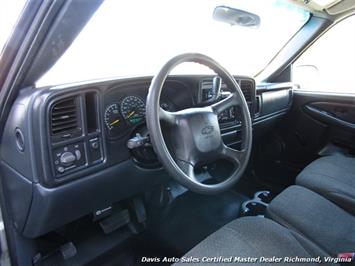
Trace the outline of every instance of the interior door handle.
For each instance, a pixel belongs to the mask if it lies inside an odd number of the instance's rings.
[[[348,130],[355,131],[355,124],[343,120],[330,113],[318,108],[316,108],[310,105],[305,105],[304,108],[305,112],[307,113],[315,119],[332,126],[340,127]]]

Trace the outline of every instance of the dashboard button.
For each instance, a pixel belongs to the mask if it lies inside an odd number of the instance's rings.
[[[64,167],[60,166],[58,168],[57,166],[57,171],[60,173],[64,173],[65,170]]]
[[[93,139],[91,139],[90,142],[91,148],[96,150],[97,149],[99,148],[99,142],[97,138]]]
[[[100,138],[96,137],[97,138],[90,139],[89,142],[89,155],[90,163],[96,163],[100,161],[101,163],[102,159],[101,146],[100,142]]]
[[[80,150],[75,150],[76,159],[78,162],[81,158],[81,154]]]
[[[60,158],[60,162],[65,165],[71,165],[76,159],[75,155],[71,152],[67,151],[62,154]]]

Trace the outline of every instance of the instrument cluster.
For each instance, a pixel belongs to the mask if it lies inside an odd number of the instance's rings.
[[[145,100],[141,97],[134,95],[129,95],[124,97],[119,101],[110,103],[106,105],[104,112],[104,122],[108,138],[113,139],[118,138],[124,135],[132,129],[140,125],[145,123],[146,107]],[[165,101],[160,104],[166,110],[174,110],[171,103]]]
[[[104,113],[104,122],[106,129],[107,134],[109,138],[113,138],[118,137],[126,132],[129,128],[137,125],[145,121],[145,104],[144,100],[137,96],[126,96],[119,102],[112,103],[106,106]]]
[[[113,86],[105,91],[103,102],[103,122],[107,139],[119,143],[136,132],[144,130],[146,121],[146,101],[150,84],[149,80],[128,80],[117,86]],[[182,81],[172,80],[167,80],[161,94],[160,102],[160,106],[165,110],[173,112],[188,108],[194,105],[193,101],[193,96],[191,88],[193,84],[181,82]]]

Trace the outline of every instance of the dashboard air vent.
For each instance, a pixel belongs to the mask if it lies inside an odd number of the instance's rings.
[[[253,100],[253,82],[249,80],[242,79],[241,81],[237,80],[237,81],[240,85],[242,91],[244,95],[247,102],[252,102]],[[212,86],[212,80],[210,79],[206,79],[201,82],[200,87],[200,101],[205,101],[209,100],[212,96],[211,94]],[[221,90],[224,91],[228,90],[226,85],[223,81],[222,83]]]
[[[251,102],[252,100],[253,83],[247,80],[241,80],[240,85],[240,87],[242,91],[247,102]]]
[[[201,100],[199,100],[204,102],[210,100],[212,96],[212,80],[203,80],[200,85],[200,90],[201,96],[200,94]]]
[[[62,135],[68,134],[69,137],[73,132],[80,130],[79,125],[78,127],[79,122],[78,115],[78,104],[76,96],[75,97],[67,98],[58,101],[53,104],[51,111],[51,132],[52,136],[61,134]]]

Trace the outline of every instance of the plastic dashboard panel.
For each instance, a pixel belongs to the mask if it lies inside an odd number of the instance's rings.
[[[268,131],[286,115],[291,108],[293,100],[293,83],[267,83],[258,85],[257,90],[257,105],[253,123],[254,130],[254,134],[255,138],[261,137]]]
[[[83,216],[103,207],[141,192],[152,186],[165,180],[167,175],[161,168],[151,169],[143,169],[134,164],[129,151],[126,146],[129,135],[112,143],[107,142],[101,117],[106,93],[115,90],[124,90],[128,88],[147,91],[151,78],[116,80],[87,84],[76,84],[68,86],[38,89],[29,88],[23,89],[13,107],[5,128],[1,144],[1,170],[3,174],[7,196],[10,200],[16,228],[26,237],[35,237],[41,235],[59,226]],[[69,145],[76,142],[83,142],[87,150],[87,141],[93,137],[99,137],[101,141],[102,160],[96,164],[85,163],[84,167],[62,176],[56,176],[53,167],[54,160],[52,151],[58,147]],[[48,126],[50,109],[53,103],[62,98],[73,97],[78,97],[80,104],[80,126],[83,132],[80,136],[52,144]],[[98,126],[97,131],[91,133],[87,131],[85,112],[83,100],[84,94],[93,92],[97,94],[97,107]],[[23,150],[18,149],[16,134],[20,130],[24,146]],[[183,92],[182,95],[190,95]],[[188,104],[192,104],[191,100]]]
[[[285,110],[290,106],[291,99],[291,93],[292,91],[285,89],[282,90],[272,91],[262,93],[261,96],[260,116],[263,117],[263,116],[267,116],[271,114]]]
[[[150,187],[168,180],[166,172],[162,168],[144,169],[136,165],[131,158],[131,154],[126,145],[127,140],[132,136],[135,130],[114,141],[106,139],[105,128],[102,117],[105,106],[112,101],[125,95],[136,94],[144,98],[148,89],[151,77],[129,79],[109,80],[39,89],[28,88],[23,89],[13,107],[5,128],[1,144],[1,170],[3,174],[7,196],[10,200],[16,228],[26,237],[36,237],[67,223],[73,221],[98,209],[145,191]],[[82,134],[74,139],[66,140],[53,146],[48,128],[49,110],[55,100],[72,96],[79,97],[82,106],[86,106],[83,100],[86,93],[95,93],[97,97],[97,130],[88,133],[85,108],[81,108],[80,124],[83,130]],[[87,164],[78,171],[74,171],[56,178],[53,166],[53,157],[52,148],[82,141],[88,150],[88,141],[93,137],[101,138],[100,147],[102,157],[99,163],[90,163],[87,158]],[[200,81],[204,76],[171,77],[167,82],[166,95],[161,95],[182,109],[195,105]],[[238,125],[222,129],[222,133],[233,143],[233,136],[238,130]],[[20,129],[23,140],[24,150],[19,149],[16,133]],[[255,104],[254,100],[250,105],[254,112]],[[260,114],[257,121],[262,122],[263,118]],[[273,101],[265,102],[264,107]],[[237,78],[248,79],[246,76]]]
[[[256,122],[264,120],[269,117],[270,117],[287,112],[290,108],[292,104],[293,96],[293,83],[279,83],[277,84],[267,84],[259,85],[257,89],[257,108],[254,121]]]

